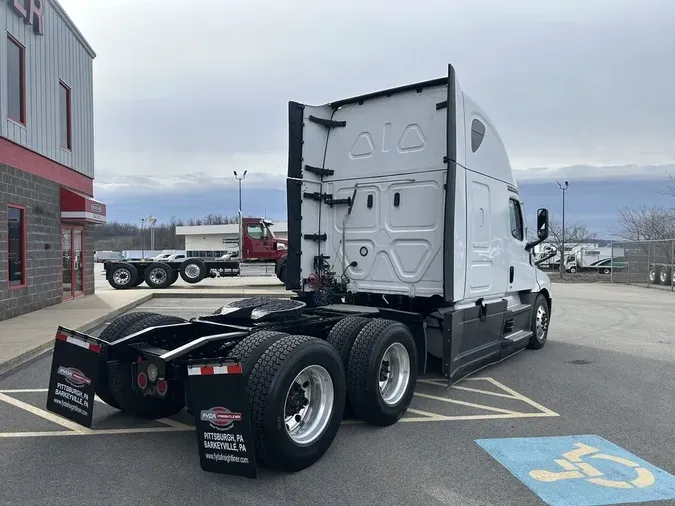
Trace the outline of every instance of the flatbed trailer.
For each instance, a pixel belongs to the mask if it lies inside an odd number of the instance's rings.
[[[537,240],[527,240],[523,206],[504,146],[486,114],[461,90],[451,64],[445,77],[317,106],[289,102],[289,161],[287,181],[288,251],[284,256],[285,286],[296,295],[288,299],[251,298],[231,302],[212,314],[189,319],[146,312],[129,313],[114,319],[97,338],[60,326],[56,336],[46,409],[90,427],[95,395],[114,408],[136,417],[155,419],[172,416],[184,409],[194,416],[201,466],[203,470],[256,477],[258,464],[287,471],[306,469],[319,459],[332,444],[345,413],[376,426],[392,426],[407,412],[419,377],[427,372],[429,356],[437,359],[448,385],[527,348],[538,350],[547,343],[552,303],[550,278],[533,261],[532,250],[549,236],[548,210],[538,209],[536,222]]]

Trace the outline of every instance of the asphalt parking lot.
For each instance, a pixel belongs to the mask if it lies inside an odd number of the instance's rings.
[[[155,503],[176,504],[216,502],[275,505],[357,504],[538,505],[628,504],[675,504],[675,428],[671,422],[675,413],[675,320],[669,317],[675,307],[675,296],[632,287],[557,285],[549,343],[540,351],[527,350],[446,390],[432,374],[420,382],[410,412],[400,423],[384,429],[345,421],[328,453],[316,465],[300,473],[282,475],[263,470],[258,481],[203,472],[199,465],[195,434],[189,417],[183,414],[168,420],[140,423],[98,402],[91,432],[83,430],[44,410],[50,360],[49,354],[0,377],[0,503],[14,504]],[[157,299],[137,308],[188,317],[211,312],[227,301],[220,299]]]

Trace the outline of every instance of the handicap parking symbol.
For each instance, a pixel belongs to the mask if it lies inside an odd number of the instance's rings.
[[[490,439],[475,440],[477,444],[519,479],[544,501],[551,506],[596,506],[675,499],[675,476],[647,462],[595,434],[575,436],[520,438]]]

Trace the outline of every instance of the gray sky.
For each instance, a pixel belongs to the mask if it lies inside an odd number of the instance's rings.
[[[343,97],[444,75],[448,61],[454,64],[463,89],[482,106],[498,128],[516,170],[575,165],[631,165],[620,170],[603,169],[603,174],[650,173],[641,165],[675,163],[675,0],[454,0],[368,0],[343,0],[339,2],[250,0],[59,0],[99,55],[94,63],[97,188],[111,190],[133,181],[151,183],[159,178],[177,185],[190,173],[192,184],[203,184],[216,175],[231,183],[232,171],[248,169],[247,184],[279,185],[277,175],[284,175],[287,157],[287,102],[323,103]],[[589,170],[576,171],[582,178]],[[528,177],[541,177],[535,170]]]

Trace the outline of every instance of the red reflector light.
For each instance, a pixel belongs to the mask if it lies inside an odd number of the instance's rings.
[[[138,386],[142,389],[145,389],[147,385],[148,381],[146,374],[142,372],[138,374],[137,381]]]
[[[157,393],[162,396],[166,394],[168,389],[168,385],[166,381],[164,380],[159,380],[156,385]]]

